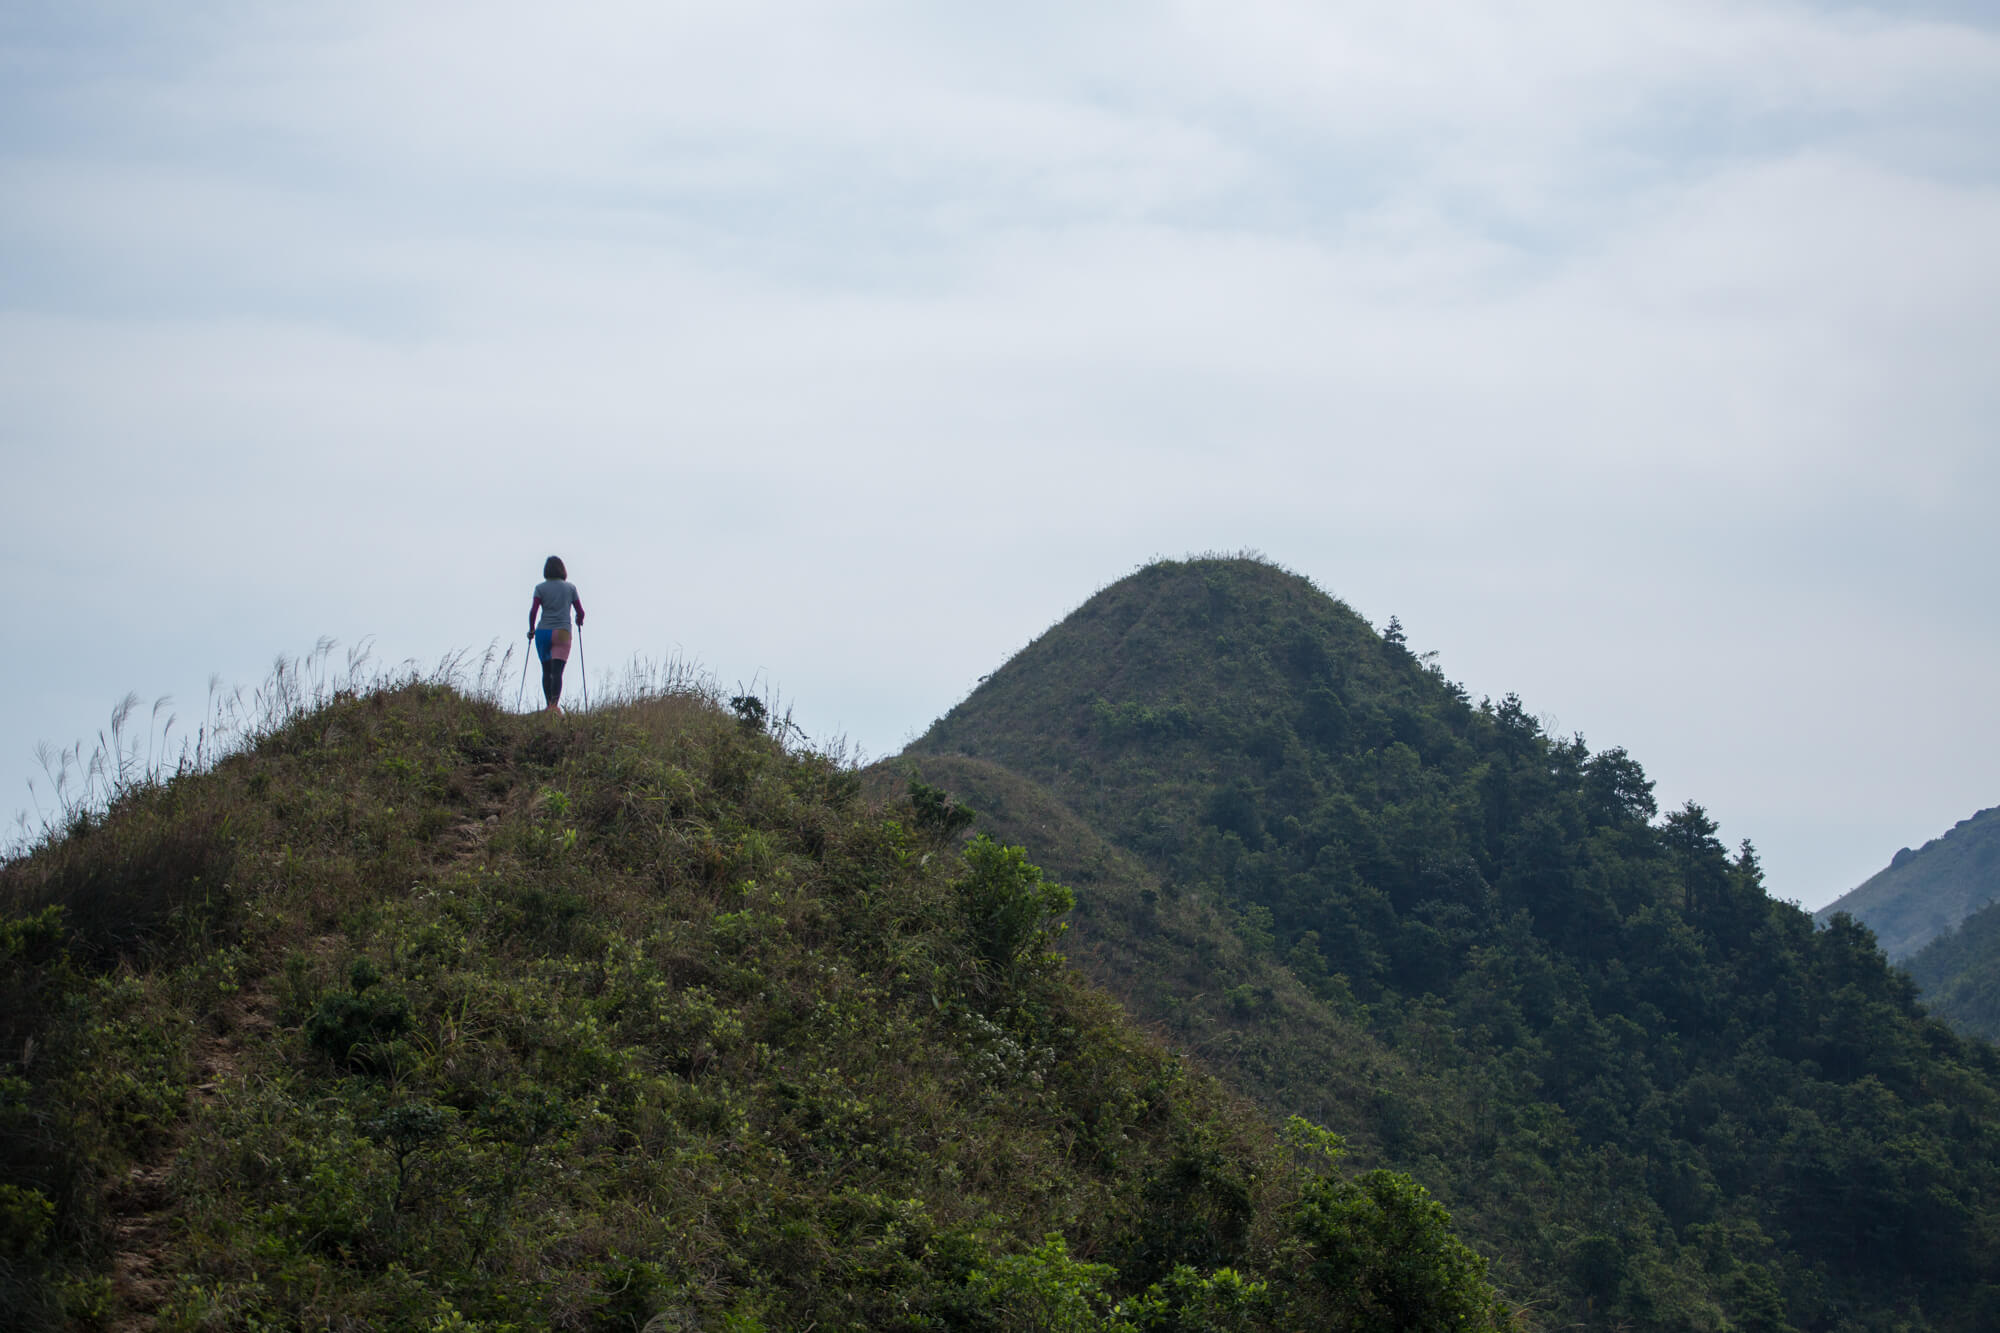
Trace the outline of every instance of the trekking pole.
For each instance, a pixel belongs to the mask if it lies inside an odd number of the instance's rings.
[[[525,684],[528,668],[528,656],[524,651],[521,682],[517,690],[517,714],[520,710],[524,698]],[[529,637],[532,643],[532,630]]]
[[[577,651],[582,688],[583,710],[588,711],[588,691],[587,668],[584,661],[582,638],[582,625],[580,620],[576,629]]]

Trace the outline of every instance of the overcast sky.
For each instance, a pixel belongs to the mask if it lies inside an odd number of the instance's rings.
[[[211,673],[246,686],[324,634],[393,662],[518,639],[543,555],[562,553],[590,611],[585,666],[598,683],[636,656],[693,658],[726,683],[776,684],[808,732],[891,753],[1088,594],[1155,556],[1253,547],[1409,637],[1477,696],[1516,691],[1560,732],[1633,752],[1670,806],[1692,797],[1763,854],[1773,893],[1816,906],[2000,796],[2000,601],[2000,21],[1985,4],[1535,0],[1493,6],[1413,3],[248,4],[0,0],[0,420],[13,648],[1,658],[0,776],[8,810],[29,806],[34,744],[92,738],[128,689],[197,718]]]

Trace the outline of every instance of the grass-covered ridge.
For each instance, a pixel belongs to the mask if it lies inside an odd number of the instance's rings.
[[[1280,1117],[1298,1110],[1354,1129],[1357,1140],[1439,1192],[1504,1279],[1553,1325],[1662,1330],[1989,1330],[2000,1317],[2000,1055],[1926,1018],[1908,977],[1888,967],[1869,930],[1843,915],[1819,930],[1805,912],[1766,895],[1753,847],[1724,848],[1698,805],[1662,813],[1634,756],[1547,733],[1519,698],[1474,701],[1390,626],[1382,633],[1304,579],[1254,559],[1159,562],[1103,590],[993,673],[898,761],[992,806],[1006,835],[1071,823],[1092,833],[1055,844],[1047,861],[1106,907],[1080,923],[1077,961]]]
[[[1328,1137],[1301,1123],[1282,1145],[1230,1096],[1138,1031],[1054,953],[1068,896],[1015,849],[958,835],[926,807],[870,800],[842,762],[782,743],[700,690],[671,691],[562,719],[511,716],[488,699],[418,681],[291,708],[212,769],[122,784],[107,810],[83,811],[0,870],[0,1310],[8,1327],[1022,1329],[1500,1327],[1504,1314],[1438,1207],[1404,1176],[1342,1174]]]

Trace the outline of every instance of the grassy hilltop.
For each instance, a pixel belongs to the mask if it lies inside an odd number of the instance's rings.
[[[1344,1171],[1333,1137],[1301,1122],[1282,1141],[1230,1094],[1139,1030],[1055,954],[1069,897],[1016,850],[960,832],[948,806],[871,799],[841,762],[781,742],[747,699],[732,713],[700,690],[668,691],[563,719],[516,716],[449,686],[415,681],[289,707],[207,771],[132,779],[0,868],[0,1324],[9,1328],[312,1329],[1497,1329],[1510,1321],[1438,1206],[1405,1176]]]
[[[1105,986],[1277,1117],[1300,1111],[1347,1129],[1363,1152],[1409,1171],[1443,1196],[1505,1284],[1551,1325],[1670,1330],[1982,1330],[2000,1327],[2000,1056],[1928,1019],[1866,928],[1843,916],[1819,930],[1805,912],[1767,896],[1753,848],[1724,849],[1698,805],[1662,814],[1636,758],[1547,733],[1518,698],[1474,702],[1430,660],[1299,577],[1255,559],[1204,559],[1156,563],[1105,589],[998,669],[895,763],[960,792],[1003,837],[1038,838],[1044,863],[1080,893],[1074,958]]]

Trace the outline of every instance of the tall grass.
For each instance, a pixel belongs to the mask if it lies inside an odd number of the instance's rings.
[[[28,780],[33,809],[17,811],[11,844],[0,848],[0,861],[14,859],[87,826],[124,797],[215,766],[334,702],[419,685],[448,688],[497,708],[524,712],[519,667],[520,645],[493,640],[481,651],[454,649],[427,667],[410,657],[391,667],[375,661],[371,638],[343,648],[336,639],[324,635],[304,654],[277,654],[267,676],[258,685],[226,688],[220,674],[211,675],[200,719],[189,734],[169,695],[157,696],[148,711],[136,690],[117,701],[95,739],[58,748],[44,740],[33,751],[42,775]],[[697,701],[722,709],[734,698],[757,698],[763,710],[762,728],[788,753],[812,753],[844,770],[858,767],[863,757],[843,734],[814,743],[794,718],[794,707],[772,683],[755,678],[730,693],[698,661],[672,653],[664,657],[636,656],[616,672],[587,707],[593,712],[670,699]]]
[[[116,704],[95,739],[57,748],[44,740],[34,751],[43,778],[27,781],[34,809],[17,812],[15,845],[6,850],[8,860],[78,829],[135,791],[164,784],[179,776],[205,771],[335,699],[419,682],[445,684],[496,702],[514,650],[500,651],[497,640],[476,660],[465,649],[449,653],[427,672],[411,659],[391,669],[374,664],[371,641],[364,639],[336,658],[339,642],[324,635],[303,655],[279,654],[261,685],[226,688],[220,674],[211,674],[201,717],[191,735],[183,729],[171,695],[155,698],[142,731],[133,725],[143,700],[131,691]]]

